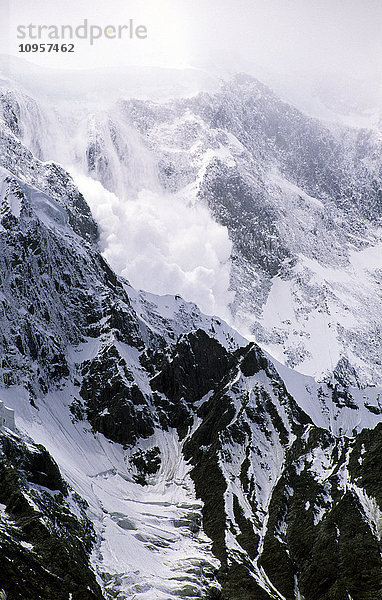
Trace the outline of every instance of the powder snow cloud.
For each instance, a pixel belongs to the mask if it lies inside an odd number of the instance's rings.
[[[104,188],[100,182],[81,174],[74,174],[75,181],[88,203],[100,226],[102,251],[104,256],[115,271],[127,278],[134,287],[158,294],[180,294],[185,300],[195,302],[203,312],[220,316],[226,320],[230,319],[229,304],[233,301],[234,292],[230,291],[230,258],[232,246],[227,229],[214,221],[206,207],[193,203],[187,191],[174,195],[142,190],[134,198],[122,200]]]

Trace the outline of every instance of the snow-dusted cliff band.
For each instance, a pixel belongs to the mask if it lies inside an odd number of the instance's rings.
[[[45,161],[55,160],[69,170],[86,198],[99,225],[101,249],[111,266],[137,287],[156,293],[181,294],[186,300],[195,301],[204,312],[221,316],[246,336],[261,343],[282,362],[302,372],[320,378],[344,367],[361,384],[381,383],[380,347],[381,187],[381,127],[354,128],[309,117],[280,99],[258,81],[243,75],[228,83],[198,81],[195,73],[193,84],[207,91],[181,98],[181,90],[191,95],[195,88],[175,74],[172,88],[167,82],[167,95],[177,94],[177,99],[120,99],[107,102],[96,88],[84,99],[82,86],[73,99],[78,81],[68,89],[69,100],[58,99],[53,76],[51,87],[41,92],[24,73],[26,89],[7,79],[3,97],[4,118],[36,157]],[[143,79],[141,95],[156,95],[157,87],[147,90]],[[136,92],[128,87],[135,73],[126,73],[128,93]]]
[[[171,99],[121,97],[113,105],[96,108],[91,99],[60,101],[55,96],[22,87],[10,75],[2,78],[0,138],[0,405],[12,411],[0,428],[0,589],[8,600],[34,598],[44,600],[127,599],[136,600],[205,599],[240,600],[361,600],[382,598],[381,524],[382,496],[381,294],[381,137],[379,129],[360,129],[320,122],[283,101],[258,81],[240,74],[231,82],[209,84],[198,94],[173,94]]]

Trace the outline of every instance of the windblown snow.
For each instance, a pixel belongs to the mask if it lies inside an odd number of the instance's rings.
[[[230,259],[232,246],[227,229],[214,221],[207,207],[196,203],[192,189],[186,189],[176,195],[144,189],[135,196],[123,199],[105,189],[100,182],[79,173],[74,179],[90,206],[95,217],[101,228],[101,246],[105,257],[114,270],[128,279],[135,288],[161,295],[168,294],[179,294],[187,301],[195,302],[205,314],[220,316],[229,322],[230,318],[229,304],[234,300],[234,293],[230,288]]]

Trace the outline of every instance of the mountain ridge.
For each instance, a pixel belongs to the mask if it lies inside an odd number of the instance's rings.
[[[17,431],[2,430],[0,455],[1,549],[5,560],[27,570],[22,582],[11,568],[0,576],[0,586],[10,600],[23,599],[25,581],[32,581],[42,600],[53,597],[59,580],[63,600],[89,598],[153,600],[212,598],[227,600],[318,600],[382,598],[382,568],[380,546],[382,475],[379,466],[382,412],[380,387],[360,385],[350,365],[344,362],[335,374],[321,382],[281,364],[254,342],[249,342],[219,318],[202,315],[197,306],[177,296],[159,296],[136,290],[111,268],[100,253],[97,225],[84,198],[67,172],[59,164],[43,162],[22,144],[16,107],[9,111],[9,97],[1,96],[10,117],[1,123],[1,219],[0,235],[1,313],[1,399],[15,411]],[[67,537],[61,540],[63,553],[78,535],[87,543],[79,548],[80,570],[92,590],[79,587],[77,567],[72,562],[65,578],[51,551],[60,540],[61,528],[54,525],[54,511],[60,519],[67,517]],[[46,528],[46,545],[41,545],[39,518]],[[37,502],[38,515],[25,505],[28,499]],[[36,522],[37,532],[21,519],[26,515]],[[19,495],[23,509],[18,513],[13,494]]]

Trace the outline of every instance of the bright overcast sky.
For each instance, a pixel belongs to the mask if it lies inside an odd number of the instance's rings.
[[[97,40],[92,47],[86,40],[75,40],[75,52],[69,55],[52,53],[19,55],[42,65],[65,68],[83,68],[113,65],[199,66],[217,69],[245,70],[260,74],[262,70],[284,77],[295,72],[308,72],[314,77],[340,74],[370,81],[380,78],[382,69],[382,0],[108,0],[0,0],[1,12],[0,18],[2,39],[1,51],[17,55],[20,41],[16,37],[17,25],[79,25],[87,18],[88,23],[104,27],[108,25],[124,25],[132,18],[136,25],[147,25],[148,37],[144,40]]]

